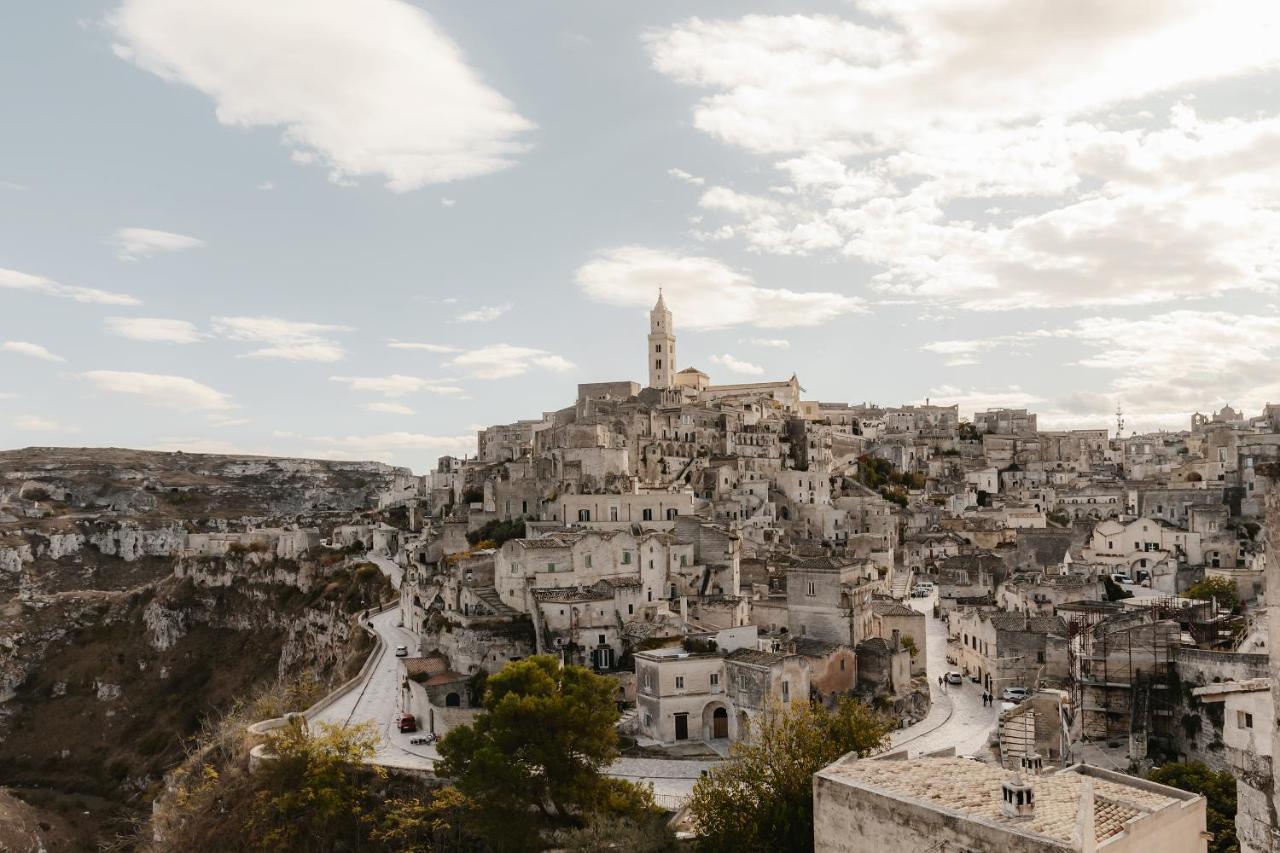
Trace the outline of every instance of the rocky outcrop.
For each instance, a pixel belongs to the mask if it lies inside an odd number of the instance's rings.
[[[133,561],[145,556],[174,556],[184,547],[186,533],[182,526],[178,524],[146,530],[131,524],[112,526],[90,533],[87,538],[88,543],[105,555],[116,556],[126,561]]]

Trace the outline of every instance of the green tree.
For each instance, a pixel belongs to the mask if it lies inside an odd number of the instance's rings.
[[[1156,782],[1205,796],[1207,812],[1206,828],[1214,836],[1208,847],[1210,853],[1239,853],[1239,846],[1234,823],[1237,805],[1237,792],[1235,779],[1229,771],[1215,772],[1203,763],[1197,761],[1169,764],[1152,770],[1146,778]]]
[[[379,736],[371,723],[345,727],[323,724],[311,732],[301,725],[288,725],[267,735],[266,746],[272,757],[262,762],[254,780],[257,788],[247,830],[255,849],[282,851],[355,849],[366,835],[368,816],[364,794],[370,773],[380,776],[380,769],[369,769],[363,762],[375,754]]]
[[[895,722],[864,704],[847,697],[840,699],[834,711],[801,701],[785,706],[775,703],[766,708],[757,725],[753,725],[747,738],[734,745],[731,760],[698,780],[688,805],[699,831],[699,848],[710,853],[749,851],[813,851],[812,774],[850,751],[864,757],[884,747]]]
[[[477,825],[499,849],[519,849],[537,846],[536,834],[529,832],[530,817],[541,816],[544,826],[578,825],[588,813],[642,814],[654,809],[649,790],[602,776],[601,769],[618,756],[616,682],[576,665],[563,666],[552,656],[542,655],[511,663],[486,680],[482,711],[473,724],[453,728],[440,743],[441,760],[436,773],[454,780],[459,790],[476,805],[480,819]]]
[[[1104,585],[1104,589],[1107,601],[1113,602],[1133,597],[1132,591],[1125,589],[1117,583],[1108,575],[1104,574],[1102,578]]]
[[[1206,600],[1215,600],[1220,608],[1233,611],[1239,607],[1239,597],[1237,588],[1234,582],[1227,578],[1221,577],[1207,577],[1189,587],[1185,593],[1187,597]]]

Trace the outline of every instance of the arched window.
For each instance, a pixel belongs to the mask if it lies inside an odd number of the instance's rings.
[[[445,696],[445,707],[460,707],[460,695],[454,691]]]

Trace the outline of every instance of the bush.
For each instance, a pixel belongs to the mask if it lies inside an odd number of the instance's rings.
[[[468,533],[466,537],[469,544],[474,547],[487,547],[498,548],[507,541],[514,539],[524,538],[526,534],[526,527],[524,519],[505,521],[495,519],[488,522],[476,530]]]

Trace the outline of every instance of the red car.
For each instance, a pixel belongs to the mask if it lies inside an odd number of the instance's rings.
[[[408,713],[404,713],[399,716],[398,725],[399,731],[403,733],[411,733],[417,731],[417,725],[415,716]]]

